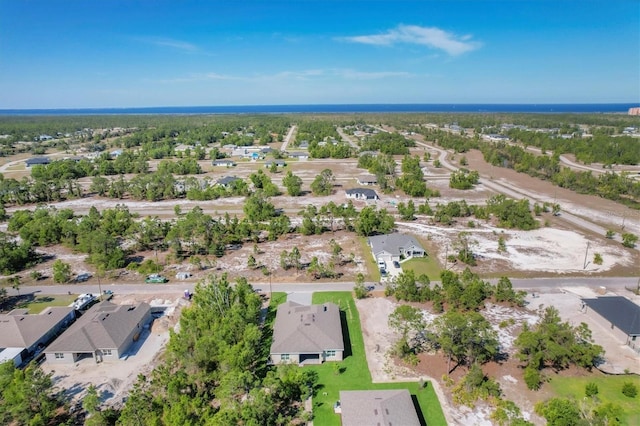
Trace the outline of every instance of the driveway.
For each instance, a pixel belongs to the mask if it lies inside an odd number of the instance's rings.
[[[287,294],[287,301],[292,301],[298,303],[302,305],[307,305],[307,306],[312,304],[312,296],[313,292],[307,291],[295,291]]]

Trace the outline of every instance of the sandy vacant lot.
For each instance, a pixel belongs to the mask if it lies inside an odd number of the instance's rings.
[[[528,390],[522,379],[522,371],[514,358],[515,350],[513,344],[524,323],[534,324],[538,321],[540,309],[547,306],[555,306],[559,311],[563,320],[576,325],[583,321],[589,325],[596,343],[605,348],[605,363],[599,367],[607,373],[622,373],[626,370],[640,374],[640,355],[611,337],[608,332],[579,310],[581,297],[599,297],[598,288],[578,287],[568,290],[558,289],[548,293],[527,295],[527,308],[513,308],[489,303],[482,313],[490,321],[497,332],[502,350],[510,356],[506,362],[484,364],[484,372],[499,382],[504,394],[521,408],[525,417],[537,424],[545,424],[533,411],[534,404],[549,397],[548,388],[543,387],[541,391],[533,392]],[[362,325],[367,360],[374,382],[386,382],[398,380],[432,380],[449,424],[462,426],[473,425],[491,425],[489,418],[492,411],[490,407],[482,403],[473,408],[457,406],[452,402],[451,389],[443,385],[442,378],[447,372],[446,360],[440,354],[419,354],[420,363],[415,368],[403,364],[388,353],[390,349],[399,336],[388,325],[388,317],[400,303],[379,296],[356,301]],[[425,320],[429,323],[437,316],[430,312],[427,305],[415,305],[422,307]],[[457,381],[467,370],[461,366],[450,375]],[[583,371],[571,371],[570,374],[588,374]],[[640,297],[634,296],[635,303],[640,303]],[[511,323],[505,327],[506,320]]]

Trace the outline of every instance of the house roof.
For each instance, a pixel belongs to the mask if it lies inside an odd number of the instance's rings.
[[[346,190],[346,194],[349,195],[361,194],[365,196],[367,198],[378,198],[377,194],[374,190],[367,188],[353,188],[355,189],[350,189]]]
[[[29,348],[34,344],[59,323],[73,311],[73,307],[50,307],[38,314],[28,314],[26,309],[16,309],[5,315],[0,315],[0,348],[15,347]]]
[[[47,157],[33,157],[31,158],[30,158],[25,161],[27,165],[32,165],[49,164],[51,160]]]
[[[375,183],[377,183],[377,177],[372,175],[368,175],[364,176],[360,176],[356,179],[360,182]]]
[[[76,353],[89,352],[94,352],[98,349],[115,349],[120,347],[126,340],[134,328],[143,320],[150,310],[150,306],[144,302],[137,305],[117,305],[108,301],[104,301],[95,305],[84,314],[46,349],[45,353],[62,352],[72,352]]]
[[[287,154],[291,157],[308,157],[309,155],[309,153],[307,152],[291,152]]]
[[[271,348],[270,353],[275,354],[290,353],[315,353],[327,350],[344,350],[344,344],[339,309],[334,303],[306,306],[290,301],[279,306],[277,311]]]
[[[418,247],[424,250],[421,245],[413,236],[397,233],[383,235],[371,236],[368,240],[374,254],[374,255],[381,252],[387,252],[393,255],[400,255],[401,253],[400,248],[406,248],[412,246]]]
[[[225,177],[218,179],[216,182],[221,185],[227,185],[237,180],[239,180],[239,178],[234,176],[225,176]]]
[[[340,391],[341,420],[343,426],[377,425],[382,426],[419,426],[420,422],[410,394],[407,389],[391,390],[351,391]]]
[[[235,162],[231,160],[225,159],[217,159],[219,160],[215,160],[211,163],[214,165],[221,165],[234,164],[235,166]]]
[[[606,296],[593,299],[582,299],[587,306],[612,323],[618,328],[628,335],[640,335],[640,307],[625,297],[617,296]]]

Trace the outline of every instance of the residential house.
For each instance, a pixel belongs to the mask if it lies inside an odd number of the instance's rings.
[[[33,157],[26,160],[25,161],[26,167],[31,167],[35,165],[46,165],[50,164],[51,160],[47,157]]]
[[[270,351],[270,359],[274,364],[289,363],[303,364],[308,363],[317,364],[327,361],[342,361],[345,347],[343,339],[340,314],[338,306],[332,303],[306,306],[290,301],[280,305],[277,310],[272,343]]]
[[[378,152],[376,151],[362,151],[357,155],[360,157],[367,155],[372,157],[374,158],[378,156]]]
[[[373,257],[378,260],[383,260],[386,262],[398,261],[413,257],[421,257],[426,255],[426,251],[413,236],[397,233],[373,236],[368,238],[368,243],[372,251]]]
[[[392,390],[340,391],[339,395],[340,399],[335,411],[341,414],[341,426],[347,426],[377,425],[382,426],[417,426],[421,425],[412,397],[407,389],[396,389]]]
[[[617,296],[606,296],[593,299],[582,299],[583,307],[583,311],[618,339],[620,342],[629,346],[637,352],[640,352],[640,307],[625,297]]]
[[[213,166],[220,166],[229,168],[231,167],[235,167],[236,165],[236,163],[234,161],[226,159],[216,159],[218,160],[213,160],[212,163]]]
[[[240,180],[240,178],[233,176],[226,176],[221,178],[216,181],[216,184],[224,187],[227,188],[234,182]]]
[[[144,328],[152,319],[150,306],[146,303],[140,303],[136,305],[118,305],[108,301],[104,301],[95,305],[86,312],[45,350],[47,361],[54,363],[72,363],[86,357],[94,358],[96,362],[116,360],[125,354],[133,342],[138,340]]]
[[[292,152],[288,153],[288,157],[300,160],[305,160],[309,158],[309,154],[308,152],[298,151],[296,152]]]
[[[111,151],[109,155],[111,156],[109,157],[115,158],[119,157],[124,152],[120,149],[116,149],[118,150]]]
[[[372,175],[367,175],[365,176],[359,176],[357,179],[358,184],[368,186],[372,186],[377,184],[377,177]]]
[[[363,188],[355,188],[346,190],[346,197],[349,198],[361,200],[378,200],[379,198],[377,194],[373,189]]]
[[[493,142],[507,142],[510,140],[508,136],[503,135],[499,134],[485,134],[481,137],[485,140],[487,140]]]
[[[44,348],[49,342],[75,319],[75,310],[71,307],[48,307],[39,314],[28,314],[28,309],[15,309],[8,313],[0,316],[0,362],[12,360],[17,367],[26,359],[37,351]]]
[[[271,160],[265,162],[265,167],[268,168],[270,168],[275,162],[276,167],[281,168],[286,166],[286,162],[283,160],[275,160],[271,161]]]

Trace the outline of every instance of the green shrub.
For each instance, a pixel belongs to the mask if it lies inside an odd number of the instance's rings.
[[[530,366],[524,369],[524,380],[529,390],[536,390],[540,389],[542,382],[542,378],[540,372],[535,368]]]
[[[630,398],[635,398],[637,395],[638,391],[637,387],[634,383],[630,382],[625,382],[622,387],[622,394]]]
[[[585,389],[585,395],[588,397],[592,397],[598,394],[599,390],[597,384],[593,382],[590,382],[586,384]]]

